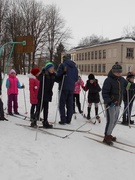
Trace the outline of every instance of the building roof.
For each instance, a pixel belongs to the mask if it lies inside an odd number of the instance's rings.
[[[96,44],[88,45],[78,46],[73,48],[68,51],[71,51],[69,52],[83,49],[87,49],[87,48],[99,46],[108,44],[120,42],[135,43],[135,38],[131,37],[120,37],[122,38],[118,38],[114,39],[101,42],[100,42]]]

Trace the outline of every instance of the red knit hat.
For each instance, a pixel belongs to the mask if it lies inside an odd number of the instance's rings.
[[[34,68],[31,70],[31,75],[32,73],[35,77],[40,71],[40,69],[38,68]]]

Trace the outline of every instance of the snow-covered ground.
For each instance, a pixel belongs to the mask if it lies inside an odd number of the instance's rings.
[[[9,121],[0,121],[0,180],[108,180],[133,180],[135,175],[134,168],[135,160],[135,154],[128,153],[99,143],[84,137],[87,136],[102,140],[102,139],[87,133],[71,132],[52,129],[45,131],[51,132],[60,136],[70,135],[68,138],[60,138],[38,131],[37,136],[37,140],[35,140],[36,134],[36,130],[31,130],[16,124],[22,124],[29,125],[31,121],[16,118],[8,116]],[[90,132],[103,135],[106,121],[103,112],[101,115],[102,122],[95,125],[86,122],[86,120],[79,114],[76,115],[76,119],[73,117],[71,125],[65,125],[64,128],[76,129],[85,123],[87,123],[79,130],[91,130]],[[113,135],[117,136],[118,140],[135,146],[135,128],[131,128],[121,125],[117,125],[114,130]],[[53,122],[55,119],[58,101],[58,85],[55,83],[53,91],[54,93],[53,100],[50,104],[49,115],[49,121]],[[25,84],[25,90],[27,109],[28,113],[30,109],[29,96],[29,92],[28,77],[23,75],[18,75],[20,82]],[[24,115],[26,111],[25,107],[23,90],[19,90],[19,112]],[[5,84],[4,80],[3,87],[3,93],[2,97],[4,104],[4,108],[7,108],[7,98]],[[127,149],[135,153],[135,148],[117,144],[117,146]],[[103,76],[97,76],[101,88],[105,77]],[[59,114],[58,112],[56,127],[63,127],[58,124],[59,118]],[[83,105],[84,94],[81,91],[81,101]],[[82,76],[82,79],[86,82],[88,76]],[[94,117],[94,105],[93,108],[91,116]],[[85,114],[87,111],[87,104],[85,104]],[[135,112],[135,108],[133,108],[133,115]],[[123,109],[123,105],[121,108],[121,114]],[[99,111],[102,111],[101,105]]]

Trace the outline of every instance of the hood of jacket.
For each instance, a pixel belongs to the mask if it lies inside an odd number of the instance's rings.
[[[108,77],[112,78],[117,80],[118,79],[122,76],[119,77],[114,75],[111,70],[110,70],[108,74]]]
[[[74,61],[70,60],[66,60],[65,59],[64,64],[72,68],[74,68],[76,65]]]

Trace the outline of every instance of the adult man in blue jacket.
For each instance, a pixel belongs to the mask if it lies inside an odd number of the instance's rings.
[[[60,120],[59,124],[63,125],[67,123],[68,124],[70,124],[72,118],[73,112],[73,95],[75,83],[78,79],[78,70],[75,63],[71,60],[71,56],[70,54],[66,54],[63,58],[63,63],[61,63],[58,69],[57,74],[58,77],[62,77],[60,82],[59,85],[60,97],[59,102]],[[66,109],[65,111],[65,107],[66,105]]]

